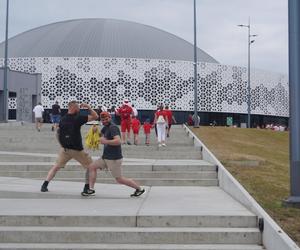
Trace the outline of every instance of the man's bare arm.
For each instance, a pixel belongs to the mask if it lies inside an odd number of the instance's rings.
[[[90,107],[91,106],[85,103],[83,103],[82,102],[81,107],[84,108],[88,109],[89,113],[88,117],[88,121],[92,121],[98,119],[99,115],[98,117],[98,114]]]

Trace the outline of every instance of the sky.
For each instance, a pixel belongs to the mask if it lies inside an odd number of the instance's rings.
[[[251,67],[264,70],[286,74],[288,73],[288,0],[197,0],[197,45],[221,63],[247,67],[247,49],[248,29],[236,26],[240,24],[248,24],[249,16],[251,23],[251,34],[258,35],[251,47]],[[194,39],[193,14],[193,0],[10,0],[9,31],[9,37],[39,26],[60,21],[83,18],[109,18],[136,22],[152,26],[174,34],[192,43]],[[0,0],[0,42],[5,39],[5,18],[6,0]]]

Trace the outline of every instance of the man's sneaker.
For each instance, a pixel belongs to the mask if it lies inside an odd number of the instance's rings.
[[[47,186],[42,185],[41,190],[41,192],[48,192],[48,190]]]
[[[128,146],[129,145],[132,145],[130,141],[127,141]]]
[[[137,197],[141,195],[145,192],[145,189],[140,189],[142,190],[136,189],[134,193],[130,195],[132,196],[130,197]]]
[[[90,189],[86,189],[88,190],[85,190],[82,192],[81,193],[82,196],[95,196],[95,190]]]

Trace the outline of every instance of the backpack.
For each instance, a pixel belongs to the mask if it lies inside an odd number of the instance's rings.
[[[58,137],[59,142],[63,148],[67,148],[71,149],[75,147],[76,146],[74,142],[74,122],[73,117],[71,117],[67,115],[65,115],[61,120],[59,124]]]
[[[165,123],[165,119],[164,119],[163,115],[159,115],[158,120],[157,118],[157,123],[160,124],[161,124]]]

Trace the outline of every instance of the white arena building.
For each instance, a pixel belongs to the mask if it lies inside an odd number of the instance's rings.
[[[95,108],[101,105],[108,107],[120,105],[125,98],[130,100],[142,114],[142,119],[148,116],[161,103],[168,104],[175,113],[177,120],[183,122],[194,107],[193,64],[193,45],[178,37],[162,30],[149,26],[132,22],[109,19],[80,19],[49,24],[24,32],[9,39],[9,48],[8,53],[10,69],[28,73],[40,73],[42,77],[41,92],[41,102],[47,110],[58,100],[63,109],[71,99],[89,103]],[[220,124],[224,124],[227,117],[232,117],[235,124],[239,125],[247,120],[247,69],[243,67],[222,64],[202,50],[198,48],[198,107],[201,117],[201,124],[208,124],[214,119]],[[287,123],[289,114],[289,100],[288,79],[286,75],[252,69],[251,74],[251,105],[252,125],[264,123],[268,121]],[[4,58],[4,43],[0,43],[0,63],[3,67]],[[10,100],[10,109],[17,109],[15,100]]]

